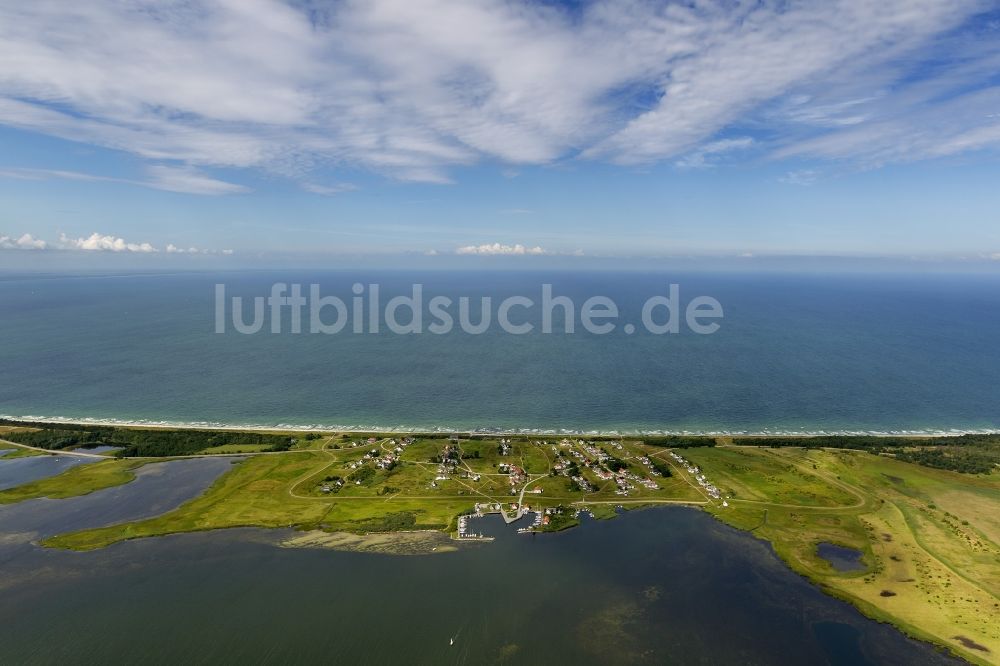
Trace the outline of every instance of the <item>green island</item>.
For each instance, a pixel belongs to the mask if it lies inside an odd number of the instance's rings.
[[[17,448],[20,455],[83,455],[96,459],[55,476],[0,492],[0,504],[42,497],[67,498],[130,482],[141,465],[183,457],[233,455],[236,463],[200,496],[156,518],[53,536],[44,546],[88,551],[129,539],[233,527],[295,528],[300,534],[283,542],[288,547],[325,547],[400,553],[445,552],[480,540],[467,526],[466,515],[500,512],[509,522],[530,511],[532,531],[556,531],[576,526],[581,511],[611,519],[619,511],[669,504],[690,505],[770,543],[781,560],[830,594],[846,600],[874,619],[891,623],[910,635],[939,645],[973,663],[1000,663],[1000,474],[992,474],[1000,462],[1000,434],[930,438],[847,436],[799,437],[597,437],[593,436],[327,432],[284,432],[93,426],[4,422],[0,427],[0,449]],[[823,547],[847,549],[858,557],[855,566],[843,567],[821,553]],[[102,453],[88,453],[95,446],[115,447]]]

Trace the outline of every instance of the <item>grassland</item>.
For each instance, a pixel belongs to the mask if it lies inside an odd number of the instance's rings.
[[[99,548],[121,540],[180,532],[250,526],[365,533],[416,530],[454,531],[457,517],[472,510],[477,503],[505,504],[518,501],[521,489],[527,491],[524,503],[538,509],[563,505],[591,505],[601,514],[607,513],[616,503],[627,502],[644,505],[666,502],[705,503],[699,493],[683,479],[658,477],[659,489],[635,488],[628,497],[616,495],[614,481],[601,481],[587,469],[595,484],[591,492],[571,491],[568,477],[551,475],[553,462],[559,458],[560,447],[553,442],[514,441],[508,454],[501,456],[497,439],[465,440],[453,445],[445,438],[418,438],[407,446],[391,469],[376,469],[373,452],[385,457],[396,450],[396,439],[384,438],[356,446],[346,435],[331,435],[317,440],[303,440],[287,453],[248,456],[220,479],[206,493],[174,511],[153,519],[53,537],[45,545],[82,550]],[[634,458],[650,453],[663,454],[663,450],[636,442],[625,445],[620,454],[630,460],[629,468],[647,474]],[[437,459],[447,445],[460,450],[460,463],[443,475]],[[498,471],[505,465],[515,465],[526,472],[516,485],[511,485],[511,474]],[[578,445],[563,443],[561,456]],[[333,490],[333,479],[343,480],[343,485]]]
[[[928,468],[862,452],[826,449],[720,447],[682,452],[730,497],[727,508],[716,502],[706,508],[720,519],[769,541],[782,560],[832,594],[848,600],[876,619],[888,621],[912,635],[942,645],[974,663],[998,663],[1000,652],[1000,484],[995,478]],[[839,573],[816,553],[821,541],[860,550],[865,570]]]
[[[890,622],[913,636],[936,643],[975,663],[1000,663],[1000,475],[965,474],[903,462],[888,452],[813,447],[736,445],[721,439],[718,446],[693,447],[687,437],[676,450],[642,441],[511,438],[504,452],[497,437],[465,436],[455,442],[444,436],[402,436],[302,433],[285,452],[268,451],[267,443],[222,445],[198,451],[197,455],[243,451],[249,454],[202,495],[169,513],[151,519],[55,536],[45,545],[80,550],[100,548],[123,540],[181,532],[251,526],[298,528],[305,536],[288,541],[292,545],[352,546],[382,552],[393,550],[394,534],[455,533],[457,517],[480,505],[529,504],[533,510],[561,508],[545,529],[558,530],[576,525],[575,510],[587,507],[597,518],[612,518],[616,511],[668,503],[697,505],[724,521],[770,542],[783,561],[831,594],[849,601],[873,618]],[[56,477],[0,493],[0,502],[41,496],[65,497],[128,481],[142,460],[112,460],[78,467]],[[817,554],[817,545],[826,542],[858,550],[864,570],[839,572]],[[425,539],[409,535],[403,551],[419,552]],[[626,479],[624,489],[609,471],[620,463]],[[655,476],[654,468],[669,469],[669,475]],[[425,540],[440,551],[441,541]]]
[[[49,477],[8,489],[0,490],[0,504],[9,504],[25,500],[41,498],[62,499],[84,495],[99,490],[128,483],[135,478],[135,470],[147,462],[132,460],[110,460],[76,466],[58,475]]]

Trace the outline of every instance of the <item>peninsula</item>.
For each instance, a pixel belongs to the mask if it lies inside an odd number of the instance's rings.
[[[534,532],[556,531],[575,526],[582,511],[607,519],[621,511],[666,504],[690,505],[771,543],[776,553],[793,569],[873,618],[890,622],[908,634],[939,645],[976,664],[1000,661],[1000,474],[992,474],[1000,460],[1000,435],[921,438],[855,436],[738,438],[726,437],[623,437],[413,433],[246,431],[5,422],[0,424],[0,449],[16,449],[5,455],[67,455],[88,459],[63,473],[0,492],[0,505],[41,497],[67,498],[130,482],[142,466],[180,458],[231,456],[235,464],[202,495],[156,518],[58,535],[42,542],[51,547],[90,551],[124,540],[175,533],[236,527],[295,528],[302,534],[285,544],[405,552],[445,551],[479,539],[468,516],[497,512]]]

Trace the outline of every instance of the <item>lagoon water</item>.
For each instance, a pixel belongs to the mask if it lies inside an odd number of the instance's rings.
[[[0,505],[0,535],[9,543],[40,539],[58,534],[116,523],[138,520],[162,514],[201,494],[215,479],[230,468],[236,458],[230,457],[216,457],[204,459],[191,459],[147,464],[138,469],[132,482],[75,498],[63,500],[41,498],[8,505]],[[0,460],[0,473],[18,460]],[[90,461],[74,457],[75,464],[95,464]],[[48,476],[60,473],[62,469],[50,469]],[[66,460],[68,456],[59,456],[58,460]],[[22,535],[18,539],[11,535]]]
[[[0,465],[0,491],[63,472],[77,465],[88,461],[84,458],[65,456],[44,456],[19,457],[2,461]],[[10,451],[0,451],[0,454],[6,454]]]
[[[1000,429],[1000,276],[611,273],[285,271],[213,274],[44,276],[6,275],[0,278],[0,369],[0,414],[152,421],[463,429],[563,429],[579,431],[931,431]],[[235,334],[215,334],[215,284],[226,284],[227,296],[265,296],[274,282],[315,284],[350,303],[352,283],[381,285],[382,303],[422,282],[427,300],[433,295],[483,297],[526,296],[539,303],[542,283],[552,283],[554,294],[571,296],[579,309],[586,297],[604,294],[619,304],[621,323],[637,322],[645,298],[666,294],[670,283],[679,284],[682,305],[699,294],[715,297],[725,309],[721,329],[714,335],[625,333],[621,325],[610,335],[575,333],[508,335],[495,327],[483,334],[414,335],[374,334]],[[515,308],[512,319],[538,322],[539,305],[530,314]]]
[[[31,502],[0,508],[0,631],[0,664],[188,663],[557,664],[675,663],[694,664],[941,664],[951,660],[827,596],[785,567],[766,545],[693,509],[676,507],[631,512],[609,521],[586,521],[582,527],[554,535],[518,535],[495,517],[485,530],[498,536],[493,543],[467,544],[457,552],[410,557],[276,547],[284,531],[240,530],[181,535],[122,543],[93,553],[72,553],[42,549],[22,538],[34,515],[39,522],[32,538],[72,526],[94,526],[150,513],[168,486],[176,490],[160,511],[195,493],[223,470],[224,460],[171,462],[127,485],[75,499]]]

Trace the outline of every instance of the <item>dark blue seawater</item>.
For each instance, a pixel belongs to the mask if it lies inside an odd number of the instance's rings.
[[[934,431],[1000,429],[1000,277],[978,275],[811,275],[523,272],[280,272],[107,276],[6,276],[0,280],[0,414],[149,421],[465,429],[563,429],[585,431]],[[478,298],[523,295],[540,302],[542,283],[552,283],[554,294],[574,297],[578,309],[589,295],[611,296],[621,311],[617,331],[607,335],[576,333],[509,335],[495,326],[479,336],[457,330],[447,335],[351,334],[259,334],[215,333],[215,284],[225,283],[228,295],[264,296],[275,281],[321,285],[323,294],[336,294],[350,304],[352,283],[379,283],[384,301],[422,282],[426,300],[435,295],[473,297],[473,321],[478,321]],[[638,321],[642,303],[650,296],[667,294],[670,282],[680,284],[682,306],[699,294],[715,297],[726,310],[719,332],[703,337],[684,330],[678,335],[625,334],[621,324]],[[512,319],[539,322],[540,306],[531,311],[513,310]]]

